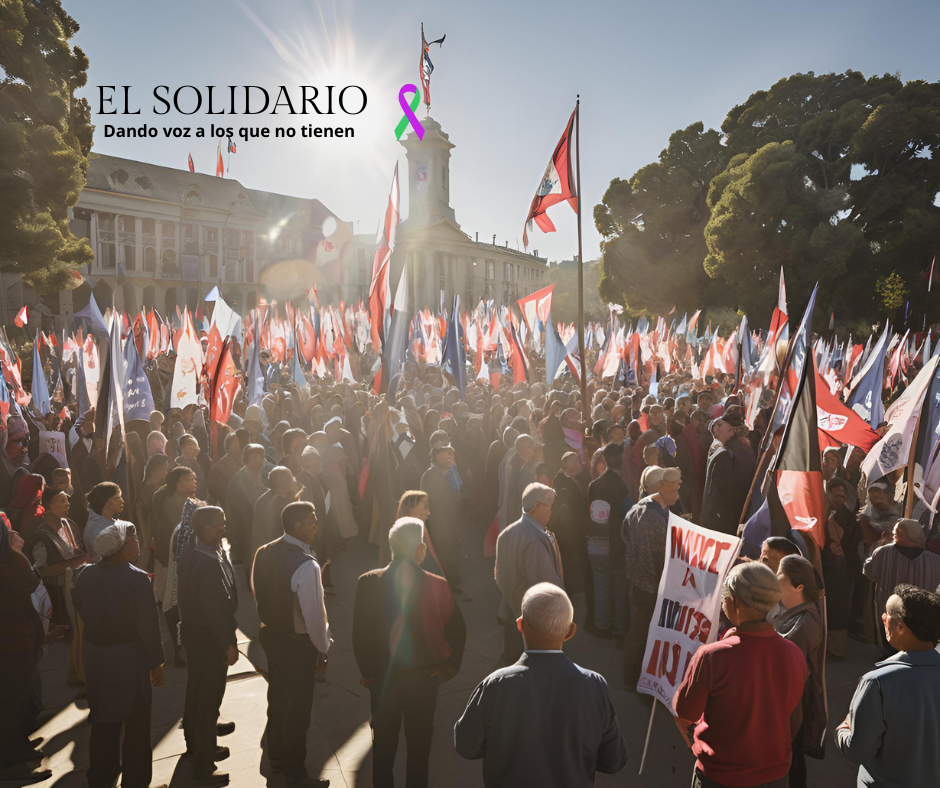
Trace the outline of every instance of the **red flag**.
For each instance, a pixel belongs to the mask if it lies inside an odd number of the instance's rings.
[[[837,396],[832,394],[828,385],[816,369],[815,374],[815,387],[817,420],[820,449],[840,446],[844,443],[858,448],[867,453],[881,439],[878,435],[863,418],[843,403]]]
[[[398,165],[396,163],[383,226],[380,230],[376,240],[376,250],[374,255],[372,280],[369,293],[369,311],[371,323],[371,333],[373,348],[376,353],[381,353],[384,336],[385,322],[390,310],[389,284],[390,262],[394,249],[398,223],[400,219],[399,206],[399,196]]]
[[[211,390],[210,409],[210,428],[212,435],[212,442],[218,455],[218,424],[227,422],[231,414],[239,381],[231,350],[230,340],[227,339],[222,347]]]
[[[528,230],[533,220],[543,232],[555,232],[555,227],[545,212],[549,207],[563,201],[567,201],[576,213],[578,209],[578,186],[576,178],[578,127],[578,108],[576,107],[569,120],[564,133],[554,151],[532,201],[525,223],[523,239],[524,247],[528,246]]]
[[[188,168],[191,173],[195,173],[194,167],[194,163],[191,154],[188,154]]]
[[[22,328],[28,323],[28,306],[24,305],[18,313],[14,319],[14,323],[17,327]]]
[[[212,324],[208,336],[208,340],[205,364],[205,373],[207,381],[215,381],[217,368],[220,360],[223,346],[223,342],[217,324]]]
[[[224,166],[223,159],[221,153],[221,142],[219,142],[217,151],[216,176],[219,177],[224,177]]]

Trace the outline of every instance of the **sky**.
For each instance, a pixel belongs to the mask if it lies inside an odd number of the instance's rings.
[[[658,156],[672,132],[698,121],[717,129],[729,109],[792,73],[856,70],[868,75],[899,72],[903,80],[940,80],[936,44],[940,7],[934,0],[787,0],[645,0],[540,0],[439,0],[435,2],[360,0],[162,0],[158,3],[122,0],[61,0],[81,28],[74,40],[90,58],[88,86],[80,92],[90,100],[95,128],[94,151],[183,169],[191,152],[198,172],[214,172],[216,141],[203,139],[105,139],[105,126],[295,126],[296,138],[238,140],[229,175],[247,187],[317,199],[361,233],[373,234],[383,216],[395,163],[401,162],[402,216],[407,217],[407,166],[393,130],[402,115],[397,95],[402,84],[417,83],[421,22],[429,41],[447,34],[443,47],[432,47],[431,115],[455,143],[450,166],[451,203],[463,232],[519,246],[529,203],[580,93],[582,218],[585,259],[597,257],[601,241],[592,216],[612,178],[626,178]],[[300,85],[361,85],[369,100],[358,116],[153,114],[155,85],[180,86],[237,85],[288,86],[297,98]],[[530,247],[551,260],[569,259],[578,251],[575,213],[564,204],[550,209],[557,233],[530,233]],[[102,115],[99,97],[101,85],[130,85],[131,104],[141,115]],[[300,139],[299,127],[306,124],[354,127],[355,139]],[[227,88],[217,88],[216,97],[227,100]]]

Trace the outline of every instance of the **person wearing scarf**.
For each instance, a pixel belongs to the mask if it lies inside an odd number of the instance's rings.
[[[85,568],[79,577],[73,593],[75,605],[84,622],[83,645],[91,734],[87,777],[90,788],[111,788],[121,771],[123,788],[148,788],[152,774],[151,720],[152,686],[161,686],[164,680],[163,669],[164,658],[156,604],[148,575],[134,565],[139,556],[140,548],[135,526],[116,520],[97,534],[93,547],[101,561]]]

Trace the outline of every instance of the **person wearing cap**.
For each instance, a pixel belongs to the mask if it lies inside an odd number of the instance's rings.
[[[431,466],[421,477],[420,489],[427,493],[431,512],[427,526],[444,575],[456,595],[462,594],[460,568],[460,533],[464,520],[460,493],[450,473],[454,463],[455,452],[451,446],[438,444],[431,449]]]
[[[102,558],[97,564],[86,566],[76,582],[73,592],[74,604],[83,621],[83,653],[91,731],[87,777],[90,788],[110,788],[122,771],[122,785],[128,788],[148,788],[152,774],[151,721],[152,686],[162,686],[164,658],[157,607],[148,575],[134,565],[140,554],[140,546],[134,525],[119,520],[98,532],[93,545],[94,552]]]
[[[643,483],[651,492],[632,506],[621,523],[621,540],[624,546],[624,570],[627,583],[631,583],[631,598],[635,610],[624,644],[623,679],[626,689],[634,691],[640,675],[649,627],[655,608],[660,579],[664,567],[669,510],[678,500],[682,479],[680,469],[651,466],[644,471]]]
[[[936,590],[940,582],[940,556],[927,550],[925,531],[920,523],[911,519],[900,519],[893,528],[893,542],[876,547],[863,566],[863,572],[866,577],[877,584],[875,599],[875,610],[884,610],[891,593],[897,585],[906,584],[928,590]]]
[[[723,418],[716,418],[709,423],[709,431],[714,439],[707,464],[701,514],[701,525],[706,528],[731,535],[736,533],[742,515],[746,497],[753,475],[753,467],[749,476],[745,472],[730,444],[737,440],[734,424]]]
[[[862,538],[866,545],[872,546],[885,536],[893,533],[894,526],[902,517],[902,513],[891,496],[889,486],[882,478],[868,484],[866,490],[868,500],[858,517],[859,524],[862,530]]]
[[[713,786],[786,788],[791,760],[791,743],[802,722],[801,706],[807,672],[806,661],[799,647],[780,636],[766,618],[782,596],[777,576],[763,564],[752,562],[737,565],[728,572],[722,592],[722,609],[732,626],[719,641],[700,646],[692,658],[674,697],[676,724],[696,758],[692,788],[709,788]]]
[[[835,732],[836,744],[847,759],[859,767],[857,782],[858,786],[940,786],[940,748],[936,745],[940,734],[940,656],[936,649],[940,639],[940,596],[923,589],[901,584],[887,600],[882,622],[886,639],[897,654],[876,664],[875,669],[862,676],[851,702],[848,716]]]
[[[633,504],[633,498],[621,475],[622,449],[618,444],[609,444],[601,450],[606,470],[588,486],[588,519],[587,540],[594,584],[595,612],[594,620],[588,630],[620,640],[625,636],[628,616],[628,592],[624,564],[624,547],[620,532],[623,519]]]

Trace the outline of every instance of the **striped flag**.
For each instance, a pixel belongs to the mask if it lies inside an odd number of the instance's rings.
[[[447,35],[431,42],[427,42],[424,33],[423,22],[421,28],[422,43],[421,54],[419,64],[419,73],[423,96],[423,101],[430,108],[430,78],[433,71],[434,67],[429,55],[429,47],[434,44],[442,45]]]
[[[236,144],[230,136],[228,139],[227,148],[228,153],[236,153]]]

